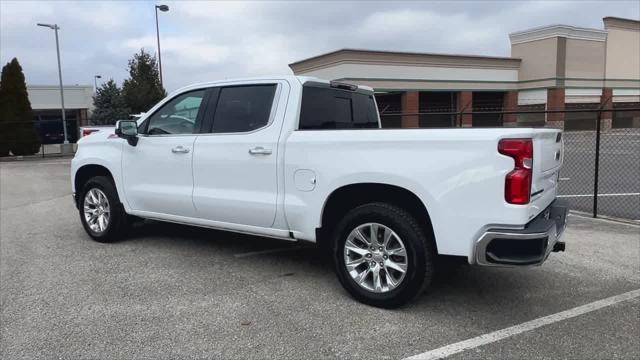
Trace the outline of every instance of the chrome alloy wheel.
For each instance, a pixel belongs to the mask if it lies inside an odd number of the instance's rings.
[[[102,233],[107,229],[110,219],[110,206],[107,198],[103,191],[97,188],[92,188],[85,195],[83,206],[84,217],[91,230],[97,233]]]
[[[378,223],[367,223],[358,226],[349,234],[344,246],[344,260],[347,271],[355,282],[363,288],[371,292],[380,293],[391,291],[400,285],[406,274],[408,265],[408,260],[405,246],[401,239],[393,230],[386,226]]]

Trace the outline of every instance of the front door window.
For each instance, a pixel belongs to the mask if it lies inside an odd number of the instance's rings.
[[[146,134],[151,135],[188,134],[193,134],[196,130],[196,121],[200,106],[205,95],[205,90],[198,90],[179,95],[165,104],[149,118],[147,128]]]

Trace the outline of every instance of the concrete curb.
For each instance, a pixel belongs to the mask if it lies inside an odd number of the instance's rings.
[[[607,222],[610,222],[618,224],[623,224],[630,225],[636,227],[640,227],[640,221],[633,220],[614,217],[600,215],[595,218],[590,213],[574,210],[570,210],[570,215],[578,217]]]
[[[0,157],[0,162],[15,162],[30,161],[43,160],[52,159],[69,158],[73,158],[75,154],[71,153],[72,154],[48,154],[43,157],[40,153],[40,155],[16,156],[12,156]]]

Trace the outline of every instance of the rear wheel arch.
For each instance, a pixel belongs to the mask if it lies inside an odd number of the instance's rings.
[[[320,227],[317,232],[317,242],[322,246],[330,245],[330,239],[331,228],[335,226],[340,220],[342,216],[352,209],[368,203],[381,202],[387,203],[401,208],[410,213],[423,229],[428,238],[433,242],[434,249],[438,251],[430,215],[423,201],[413,192],[403,187],[381,183],[357,183],[343,186],[334,190],[326,199],[322,211]]]

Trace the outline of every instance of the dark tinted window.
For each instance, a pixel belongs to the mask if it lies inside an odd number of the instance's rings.
[[[303,94],[299,128],[301,130],[326,129],[344,129],[367,128],[378,128],[377,112],[374,105],[373,95],[356,92],[340,90],[327,87],[305,86],[303,90]]]
[[[221,89],[214,116],[213,123],[213,133],[224,133],[247,132],[266,126],[269,120],[271,109],[276,87],[276,85],[254,85],[250,86],[227,87]]]
[[[206,90],[199,90],[179,95],[168,102],[164,105],[150,117],[148,121],[147,134],[152,135],[181,134],[194,134],[195,122]]]

